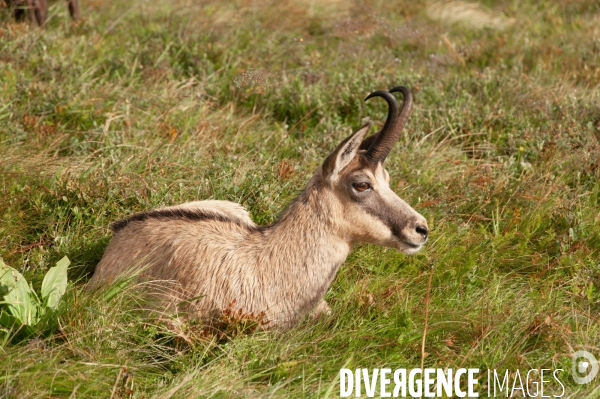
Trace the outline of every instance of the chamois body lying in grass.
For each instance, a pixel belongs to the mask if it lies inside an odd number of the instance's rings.
[[[47,19],[48,7],[47,0],[6,0],[7,5],[10,7],[14,7],[15,11],[15,20],[22,20],[27,13],[28,19],[32,22],[36,22],[38,26],[44,26]],[[79,19],[80,15],[79,9],[78,0],[67,0],[68,2],[69,13],[74,20]]]
[[[407,254],[417,253],[428,238],[427,221],[389,188],[389,173],[383,168],[383,162],[397,139],[412,110],[412,95],[406,87],[398,87],[389,91],[376,91],[366,98],[383,97],[389,105],[388,117],[381,131],[364,140],[371,123],[363,126],[339,144],[312,176],[306,188],[271,226],[257,226],[241,205],[225,201],[198,201],[136,214],[111,226],[114,234],[90,282],[91,289],[111,281],[118,275],[145,266],[142,272],[143,278],[176,281],[184,298],[190,299],[190,309],[195,314],[207,316],[216,315],[231,307],[246,314],[262,314],[266,319],[268,327],[287,327],[311,311],[315,314],[329,313],[330,309],[323,298],[338,270],[355,244],[365,242],[395,248]],[[404,94],[404,104],[400,112],[393,94],[396,90]]]

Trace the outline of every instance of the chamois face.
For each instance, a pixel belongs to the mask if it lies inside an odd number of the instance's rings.
[[[361,128],[341,143],[338,147],[325,161],[322,167],[322,176],[337,198],[343,209],[344,220],[342,227],[353,243],[366,242],[394,248],[408,254],[416,253],[427,240],[428,230],[426,219],[394,193],[389,186],[390,177],[382,162],[374,163],[368,159],[366,150],[360,150],[364,135],[369,129],[370,123]]]
[[[420,250],[423,244],[427,241],[428,229],[426,219],[392,191],[389,186],[390,179],[389,174],[384,168],[382,164],[372,165],[366,162],[364,155],[359,153],[355,156],[358,165],[354,168],[350,165],[342,171],[337,186],[337,192],[340,198],[344,203],[347,210],[346,214],[351,215],[351,222],[356,228],[357,240],[395,248],[407,254],[413,254]]]

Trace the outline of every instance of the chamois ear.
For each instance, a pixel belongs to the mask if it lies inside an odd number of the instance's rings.
[[[364,136],[369,130],[371,126],[371,122],[368,122],[347,138],[341,142],[338,146],[325,160],[322,167],[323,176],[328,179],[333,180],[337,177],[339,173],[355,156],[358,151]]]
[[[370,136],[363,140],[359,148],[359,150],[368,150],[376,139],[379,133],[379,132],[376,133]]]

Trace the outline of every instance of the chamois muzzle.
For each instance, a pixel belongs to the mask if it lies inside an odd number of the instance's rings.
[[[365,100],[375,97],[381,97],[385,99],[389,106],[388,115],[384,126],[379,133],[375,135],[372,143],[368,149],[365,155],[370,162],[374,164],[385,161],[394,144],[398,139],[412,111],[413,99],[411,91],[407,88],[403,86],[397,86],[388,92],[384,91],[376,91],[367,96]],[[404,97],[404,102],[400,113],[398,113],[398,104],[395,98],[391,93],[397,92],[401,91]]]
[[[419,234],[426,240],[428,236],[428,230],[427,226],[423,225],[417,225],[415,229],[418,234]]]

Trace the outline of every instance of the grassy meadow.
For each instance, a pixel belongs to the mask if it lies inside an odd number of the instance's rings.
[[[82,21],[70,22],[64,1],[51,3],[47,28],[39,29],[13,21],[7,7],[0,8],[0,258],[25,276],[39,292],[45,272],[65,255],[71,260],[68,288],[55,320],[39,327],[37,335],[22,340],[15,328],[0,328],[0,398],[253,398],[340,397],[339,368],[419,368],[480,368],[481,397],[487,396],[485,370],[561,369],[566,398],[600,398],[600,376],[587,386],[573,383],[571,353],[582,348],[600,357],[600,9],[597,0],[485,0],[480,6],[415,1],[275,0],[193,1],[81,0]],[[91,296],[83,290],[111,236],[108,224],[142,210],[200,199],[221,199],[242,203],[260,225],[271,223],[304,186],[308,178],[335,146],[369,117],[381,128],[388,108],[381,99],[362,102],[371,91],[406,85],[415,94],[415,108],[403,135],[386,161],[393,190],[427,218],[431,231],[429,244],[415,257],[372,245],[357,246],[341,269],[326,296],[334,312],[330,317],[304,321],[289,331],[246,331],[235,323],[220,334],[207,334],[201,326],[139,311],[141,287],[131,282]],[[544,395],[561,395],[560,386],[550,384]],[[428,323],[424,354],[421,348],[426,318]]]

